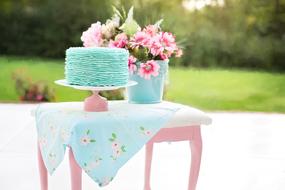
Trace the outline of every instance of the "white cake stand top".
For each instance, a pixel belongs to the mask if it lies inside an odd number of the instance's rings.
[[[99,87],[91,86],[87,86],[73,85],[68,83],[66,79],[62,79],[60,80],[56,80],[55,82],[56,84],[68,87],[74,88],[80,90],[97,91],[102,91],[115,90],[121,88],[123,88],[136,85],[138,83],[135,81],[129,81],[126,85],[120,86],[105,86]]]

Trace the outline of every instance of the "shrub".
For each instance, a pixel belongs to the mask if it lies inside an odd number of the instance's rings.
[[[41,81],[35,82],[33,81],[29,78],[24,76],[22,71],[17,71],[12,74],[12,77],[15,82],[15,87],[17,92],[19,96],[19,100],[23,101],[42,102],[50,102],[55,100],[54,90],[50,88],[46,83]]]

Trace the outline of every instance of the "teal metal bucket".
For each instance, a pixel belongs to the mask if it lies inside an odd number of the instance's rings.
[[[159,61],[155,61],[160,65],[159,74],[156,78],[152,76],[150,80],[145,79],[141,77],[137,74],[130,74],[129,80],[135,81],[139,84],[133,86],[127,87],[127,96],[129,103],[146,104],[158,103],[162,101],[163,95],[164,86],[166,78],[168,71],[168,59],[167,61],[157,60]]]

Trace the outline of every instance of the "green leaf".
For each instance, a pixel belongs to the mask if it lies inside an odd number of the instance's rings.
[[[122,20],[123,18],[123,17],[118,9],[114,6],[112,6],[113,11],[115,15],[118,15]]]
[[[109,138],[109,141],[113,142],[115,140],[113,138]]]
[[[140,31],[140,26],[138,24],[133,18],[133,7],[131,7],[128,13],[128,14],[127,18],[125,22],[119,29],[123,30],[123,32],[130,36],[134,35],[139,29]]]
[[[126,11],[123,5],[122,9],[122,13],[123,19],[126,19],[127,17]]]
[[[89,135],[90,134],[90,130],[88,129],[86,134]]]
[[[157,28],[161,29],[160,28],[160,26],[163,21],[163,19],[161,19],[154,24]]]
[[[139,48],[135,48],[133,51],[134,58],[135,56],[139,61],[144,62],[148,60],[149,59],[148,52],[147,48],[143,47],[137,47]]]
[[[126,153],[125,146],[122,146],[121,149],[124,153],[125,151]]]
[[[96,140],[95,139],[91,139],[90,142],[96,142]]]
[[[113,133],[112,134],[113,139],[116,139],[116,135],[117,134]]]
[[[140,128],[143,132],[145,129],[145,128],[141,126]]]

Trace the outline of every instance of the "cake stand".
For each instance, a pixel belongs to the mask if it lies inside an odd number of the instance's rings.
[[[134,81],[129,81],[126,85],[120,86],[104,86],[100,87],[88,86],[82,86],[69,84],[66,80],[67,79],[61,79],[63,80],[58,80],[54,82],[57,84],[63,86],[69,87],[80,90],[86,90],[91,91],[94,93],[93,94],[85,99],[84,104],[84,110],[90,112],[99,112],[108,111],[108,102],[106,98],[100,96],[99,93],[101,91],[105,91],[114,90],[127,87],[136,85],[138,83]]]

